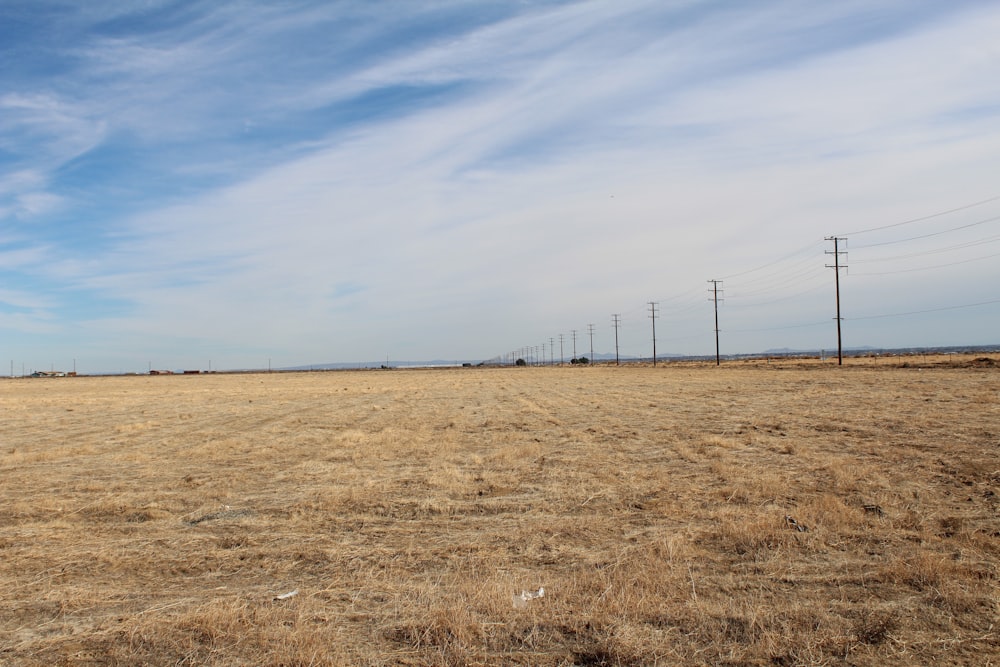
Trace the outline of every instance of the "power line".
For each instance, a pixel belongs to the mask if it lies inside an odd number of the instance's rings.
[[[824,270],[814,264],[812,267],[802,271],[784,276],[781,284],[776,284],[770,287],[762,288],[740,293],[738,287],[735,292],[730,294],[730,298],[743,299],[760,295],[765,295],[776,291],[782,288],[787,288],[788,282],[793,282],[797,285],[801,285],[807,278],[819,277]],[[811,259],[814,263],[815,258]]]
[[[1000,303],[1000,299],[994,299],[989,301],[930,309],[890,314],[866,316],[850,318],[850,321],[877,319],[896,317],[919,314],[938,312],[968,308]]]
[[[792,329],[807,328],[823,326],[828,326],[828,321],[819,322],[795,325],[790,325],[774,327],[747,329],[728,329],[726,330],[732,333],[749,333],[773,331]]]
[[[776,271],[759,276],[751,278],[741,283],[745,285],[755,285],[759,283],[769,284],[775,282],[783,283],[787,281],[788,272],[795,271],[799,266],[804,268],[798,269],[799,273],[806,273],[816,270],[815,259],[815,254],[811,254],[797,261],[793,262],[782,268]]]
[[[815,247],[822,244],[818,242],[813,242],[802,248],[769,263],[751,269],[736,273],[723,276],[722,280],[726,280],[758,271],[769,267],[779,263],[806,251],[807,250],[815,249]]]
[[[902,273],[908,273],[960,265],[973,262],[1000,256],[1000,252],[989,255],[945,264],[907,269],[903,269],[894,271],[853,274],[855,276],[873,276],[888,275]]]
[[[728,307],[731,309],[735,309],[764,306],[785,301],[818,291],[827,287],[825,283],[792,294],[767,301],[762,302],[744,303],[733,304]],[[734,298],[731,294],[729,298]]]
[[[861,249],[889,245],[938,236],[944,234],[1000,220],[1000,216],[996,216],[990,218],[940,231],[897,240],[868,244],[859,246],[855,246],[855,249]]]
[[[927,220],[946,215],[971,208],[995,201],[1000,200],[1000,195],[952,209],[896,223],[852,232],[842,235],[845,236],[852,236],[897,227]]]
[[[893,261],[934,254],[937,254],[993,243],[1000,240],[1000,235],[996,235],[984,239],[976,240],[939,248],[900,255],[887,257],[867,259],[853,260],[854,264],[863,263],[870,263],[886,261]]]

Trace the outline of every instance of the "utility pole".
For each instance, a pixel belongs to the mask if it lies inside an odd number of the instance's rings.
[[[619,343],[618,332],[620,324],[620,314],[613,314],[613,326],[615,330],[615,338],[616,360],[616,365],[620,365],[619,350]]]
[[[549,342],[550,340],[550,365],[554,365],[554,337],[550,337]]]
[[[561,332],[559,335],[560,345],[560,365],[563,365],[564,361],[564,355],[563,346],[564,340],[564,336]]]
[[[648,302],[650,307],[650,317],[652,321],[653,347],[653,366],[656,367],[657,360],[656,353],[656,336],[655,331],[656,309],[658,302]]]
[[[577,359],[576,344],[577,335],[577,330],[572,330],[573,352],[573,359]]]
[[[839,241],[846,241],[846,238],[834,237],[825,238],[825,240],[834,242],[834,248],[833,252],[827,251],[824,254],[833,255],[834,259],[834,265],[826,265],[827,268],[833,268],[835,272],[836,308],[837,335],[838,353],[838,365],[842,365],[842,343],[840,298],[839,289],[839,272],[841,268],[846,268],[846,265],[841,266],[839,259],[840,254],[846,254],[846,251],[839,251]]]
[[[589,333],[590,339],[590,346],[591,354],[589,360],[591,366],[594,362],[593,340],[594,328],[594,324],[590,323],[592,324],[588,324]]]
[[[715,330],[716,357],[717,367],[720,363],[719,336],[718,311],[718,289],[720,281],[715,279],[707,281],[713,285],[712,289],[715,315]]]

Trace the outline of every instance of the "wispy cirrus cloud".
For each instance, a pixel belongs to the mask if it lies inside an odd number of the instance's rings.
[[[704,348],[704,281],[817,241],[843,227],[844,219],[894,220],[989,193],[998,144],[995,33],[1000,14],[983,3],[835,3],[802,12],[797,4],[777,0],[754,5],[642,2],[619,6],[601,2],[400,4],[391,11],[371,3],[272,5],[158,4],[143,12],[97,6],[56,19],[77,38],[50,47],[51,77],[20,77],[5,98],[14,124],[0,135],[17,168],[0,179],[0,221],[31,219],[38,231],[19,241],[21,249],[47,247],[49,261],[4,268],[87,322],[72,335],[114,340],[121,353],[148,356],[150,346],[173,355],[225,348],[232,366],[269,352],[294,364],[333,358],[381,358],[388,348],[403,356],[468,356],[498,351],[508,340],[537,338],[624,310],[637,323],[622,336],[637,351],[646,345],[644,299],[662,299],[678,351]],[[807,318],[829,319],[826,306],[813,297],[754,312],[754,318],[788,323],[790,309]],[[820,246],[815,270],[805,261],[795,274],[806,292],[828,280]],[[766,336],[743,335],[738,345],[751,349],[772,346]],[[750,274],[741,293],[779,289]],[[815,339],[814,332],[788,330],[789,342]],[[858,293],[859,308],[885,297]]]

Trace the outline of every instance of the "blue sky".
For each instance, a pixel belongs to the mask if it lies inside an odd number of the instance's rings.
[[[994,2],[880,1],[814,2],[570,1],[94,2],[5,1],[0,9],[0,360],[21,369],[77,366],[81,372],[138,371],[148,368],[235,368],[385,359],[485,359],[563,335],[589,353],[588,325],[594,324],[596,351],[614,352],[613,312],[622,314],[621,353],[650,354],[649,300],[657,302],[657,352],[714,353],[709,279],[722,279],[722,352],[836,346],[831,236],[847,237],[841,285],[845,346],[896,346],[999,343],[1000,332],[1000,5]]]

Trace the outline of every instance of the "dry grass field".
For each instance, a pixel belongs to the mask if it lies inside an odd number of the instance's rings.
[[[670,364],[658,366],[359,371],[322,373],[0,380],[0,665],[998,665],[1000,659],[1000,359],[851,359],[842,369],[829,362]],[[541,588],[545,596],[515,604],[516,595]]]

